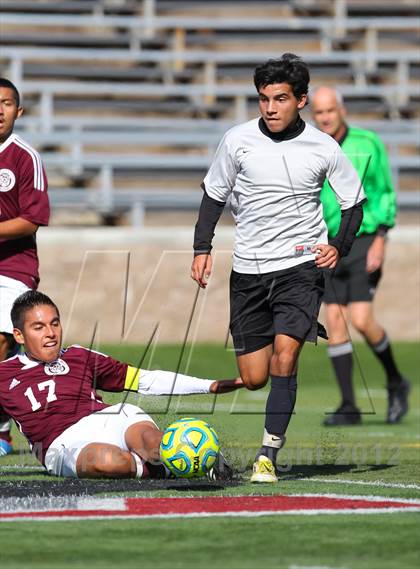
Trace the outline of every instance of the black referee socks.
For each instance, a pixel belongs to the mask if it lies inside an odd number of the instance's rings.
[[[385,332],[383,337],[377,344],[369,345],[381,363],[387,376],[388,389],[395,389],[402,383],[402,376],[398,369],[395,361],[393,355],[390,343],[386,333]]]
[[[352,376],[353,374],[353,350],[351,342],[347,342],[328,346],[328,354],[331,360],[342,397],[342,406],[348,408],[352,408],[356,407]]]
[[[296,400],[297,380],[297,375],[285,376],[279,376],[271,375],[271,386],[266,405],[266,414],[263,444],[256,457],[263,455],[268,457],[274,464],[276,461],[277,453],[283,445],[285,441],[285,434],[293,412]]]

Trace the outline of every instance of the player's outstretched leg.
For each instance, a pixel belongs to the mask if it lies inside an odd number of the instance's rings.
[[[93,442],[83,447],[78,455],[76,463],[76,470],[78,478],[146,478],[152,475],[148,465],[159,460],[159,446],[163,434],[152,421],[141,421],[130,425],[125,432],[125,440],[128,451],[114,444],[99,443]]]
[[[141,463],[141,474],[139,473],[140,465],[138,465],[138,477],[162,479],[171,477],[171,473],[162,463],[160,459],[159,447],[162,439],[163,433],[154,423],[143,421],[132,425],[125,431],[125,440],[127,446],[135,458],[138,457]]]
[[[132,478],[137,477],[141,478],[143,474],[143,465],[141,459],[130,452],[126,451],[115,445],[102,443],[90,443],[81,450],[78,456],[76,464],[76,472],[78,478]]]

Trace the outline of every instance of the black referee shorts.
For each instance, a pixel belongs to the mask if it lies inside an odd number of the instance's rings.
[[[327,304],[335,304],[346,305],[352,302],[372,302],[376,289],[382,274],[381,268],[371,274],[366,271],[366,266],[367,252],[375,237],[374,235],[361,235],[355,239],[351,250],[348,256],[340,260],[335,269],[325,271],[325,291],[323,301]]]
[[[316,342],[317,336],[327,337],[324,329],[317,321],[324,285],[323,272],[316,267],[313,260],[290,268],[260,275],[239,273],[232,271],[230,279],[230,328],[236,353],[238,356],[258,350],[272,343],[276,334],[285,334],[301,340]]]

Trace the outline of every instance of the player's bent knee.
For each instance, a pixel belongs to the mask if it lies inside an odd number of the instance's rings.
[[[294,370],[299,352],[295,350],[287,350],[289,351],[284,351],[280,354],[274,354],[272,357],[270,368],[271,373],[275,375],[290,375]]]
[[[368,328],[369,323],[369,319],[362,317],[352,317],[351,320],[352,326],[359,332],[363,334]]]
[[[257,390],[262,388],[266,385],[268,380],[268,376],[260,377],[246,377],[242,376],[242,379],[246,388],[252,391]]]
[[[143,438],[146,449],[150,450],[157,449],[160,445],[162,438],[163,432],[155,428],[151,427],[144,431]]]

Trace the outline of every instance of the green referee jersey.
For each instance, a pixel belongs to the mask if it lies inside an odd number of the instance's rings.
[[[367,200],[363,206],[363,220],[358,234],[374,234],[380,225],[394,227],[396,211],[396,197],[393,187],[386,148],[375,132],[352,127],[348,127],[347,133],[340,144],[343,151],[351,161],[357,172],[363,184]],[[334,193],[328,181],[325,181],[321,194],[321,201],[323,206],[324,218],[328,228],[329,237],[333,237],[338,233],[341,217],[341,211]]]

